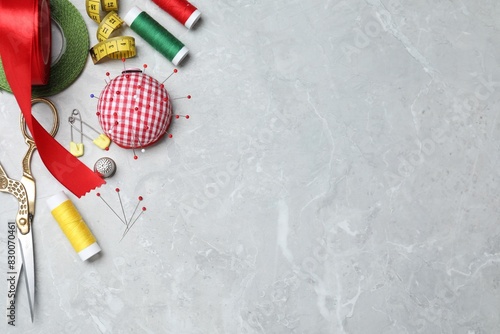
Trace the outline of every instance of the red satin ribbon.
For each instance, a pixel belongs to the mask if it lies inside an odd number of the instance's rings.
[[[48,80],[50,56],[50,20],[48,0],[0,0],[0,53],[6,77],[24,116],[28,127],[36,144],[41,159],[52,175],[77,197],[81,196],[105,183],[104,180],[73,156],[48,133],[31,114],[31,84],[45,84]]]

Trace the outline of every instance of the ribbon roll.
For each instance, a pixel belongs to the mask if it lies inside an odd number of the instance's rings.
[[[32,86],[32,97],[48,97],[59,93],[71,85],[78,77],[82,72],[87,62],[89,46],[90,41],[86,24],[78,9],[68,0],[50,0],[50,17],[53,28],[58,27],[54,30],[59,30],[63,36],[63,46],[59,54],[51,54],[50,73],[47,85]],[[0,89],[5,91],[12,92],[4,72],[3,65],[0,64]]]
[[[31,85],[47,84],[50,66],[51,29],[49,4],[47,0],[0,0],[0,54],[4,68],[6,77],[24,116],[29,130],[36,144],[41,159],[52,175],[77,197],[81,197],[91,190],[105,183],[104,180],[73,156],[50,135],[31,114]]]
[[[0,20],[0,32],[2,32],[0,54],[2,60],[6,58],[5,62],[10,59],[17,58],[17,55],[25,55],[19,59],[16,59],[16,65],[30,71],[25,71],[27,75],[33,85],[43,85],[48,83],[50,64],[51,38],[50,10],[48,1],[44,0],[39,1],[27,0],[14,1],[2,0],[0,2],[1,15]]]

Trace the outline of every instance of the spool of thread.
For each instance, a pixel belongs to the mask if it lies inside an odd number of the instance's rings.
[[[171,61],[174,65],[178,65],[185,57],[188,53],[189,50],[174,36],[156,21],[148,14],[137,7],[134,7],[125,15],[124,20],[130,28],[140,36],[154,48]]]
[[[201,16],[201,12],[192,4],[185,0],[153,0],[153,2],[189,29],[194,26]]]
[[[94,236],[86,224],[78,211],[71,201],[62,190],[61,192],[49,198],[47,202],[52,214],[62,230],[83,262],[101,251],[100,245],[99,247]]]

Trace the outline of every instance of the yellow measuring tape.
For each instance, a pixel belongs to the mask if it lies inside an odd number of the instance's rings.
[[[135,40],[133,37],[127,36],[114,37],[110,38],[113,33],[122,26],[123,21],[115,11],[118,9],[118,0],[86,0],[86,7],[87,13],[92,20],[99,24],[96,35],[99,42],[90,49],[90,54],[94,64],[96,64],[103,59],[107,57],[114,59],[130,58],[136,56]],[[109,12],[105,16],[103,12]]]
[[[86,0],[86,8],[88,16],[98,24],[101,22],[102,12],[103,9],[105,12],[114,11],[118,10],[118,0],[103,0],[102,2],[99,0]]]
[[[107,56],[114,59],[130,58],[136,56],[135,42],[134,38],[126,36],[122,37],[114,37],[99,43],[94,46],[90,49],[90,54],[92,59],[95,64]]]
[[[109,38],[113,32],[121,27],[124,21],[121,19],[115,11],[110,11],[99,24],[97,32],[97,39],[101,42]]]

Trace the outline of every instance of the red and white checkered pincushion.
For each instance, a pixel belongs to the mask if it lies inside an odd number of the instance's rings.
[[[138,69],[123,71],[120,76],[111,80],[100,95],[97,110],[99,122],[105,134],[116,144],[124,148],[140,148],[148,146],[159,140],[166,132],[170,124],[172,116],[172,108],[168,93],[162,84],[155,79]]]

